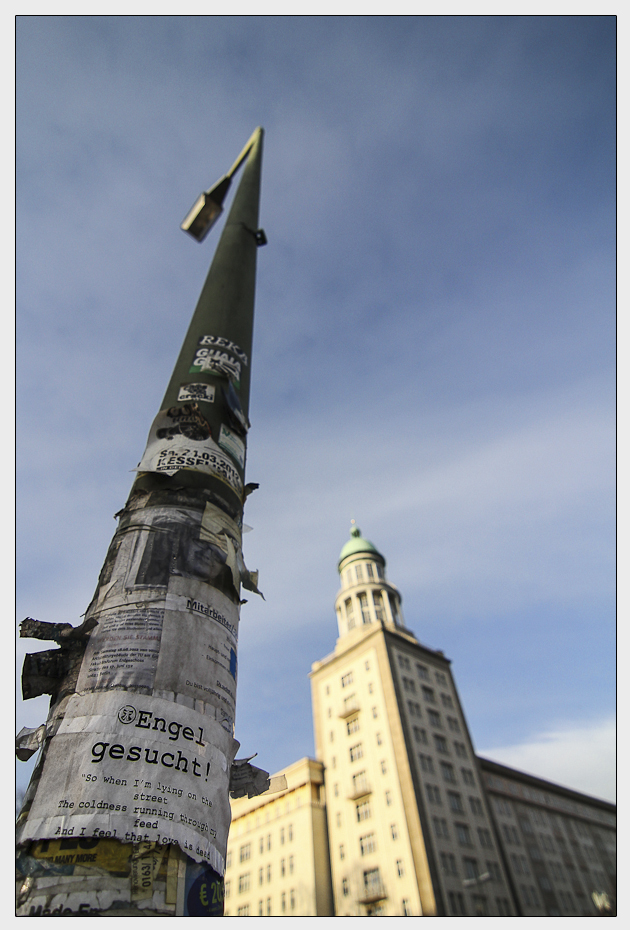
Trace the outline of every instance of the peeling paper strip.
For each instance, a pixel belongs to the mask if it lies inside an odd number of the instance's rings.
[[[131,901],[137,901],[152,897],[154,882],[161,865],[166,850],[166,846],[158,846],[154,843],[141,843],[134,847],[131,859]]]

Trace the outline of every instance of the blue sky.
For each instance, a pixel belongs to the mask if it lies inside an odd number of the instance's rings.
[[[261,486],[246,502],[244,553],[267,600],[250,599],[241,612],[237,733],[243,752],[272,772],[313,751],[308,672],[312,663],[334,649],[338,556],[353,517],[387,559],[389,578],[401,589],[406,622],[422,642],[449,655],[477,751],[584,791],[614,798],[615,22],[611,17],[19,17],[17,23],[17,617],[78,624],[90,600],[115,526],[112,517],[123,505],[208,268],[218,232],[199,247],[178,226],[196,196],[226,171],[257,124],[265,127],[261,221],[270,243],[259,251],[247,477]],[[42,723],[48,702],[42,698],[17,706],[18,727]],[[29,779],[30,765],[19,764],[18,784]],[[38,644],[21,641],[20,657]]]

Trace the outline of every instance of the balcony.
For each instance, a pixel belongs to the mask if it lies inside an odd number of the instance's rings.
[[[366,780],[356,784],[353,784],[350,793],[346,796],[350,800],[355,801],[372,793],[372,789],[367,780]]]
[[[357,697],[353,695],[344,701],[344,704],[338,715],[339,718],[344,719],[359,711],[360,707]]]
[[[362,894],[359,898],[359,904],[368,904],[385,899],[387,895],[385,888],[382,882],[372,883],[367,887],[365,887]]]

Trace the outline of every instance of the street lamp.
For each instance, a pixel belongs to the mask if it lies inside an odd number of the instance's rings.
[[[223,211],[223,203],[231,184],[232,179],[249,153],[262,131],[259,126],[247,142],[244,148],[228,172],[210,189],[201,193],[181,224],[181,229],[189,234],[199,242],[202,242]],[[267,242],[264,232],[260,230],[250,230],[255,236],[257,245],[263,245]]]

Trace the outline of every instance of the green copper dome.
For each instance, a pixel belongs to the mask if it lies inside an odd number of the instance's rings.
[[[339,565],[349,556],[361,553],[372,554],[385,564],[384,558],[370,541],[362,537],[360,529],[356,525],[353,520],[350,533],[351,537],[349,541],[344,545],[341,551],[338,564]]]

